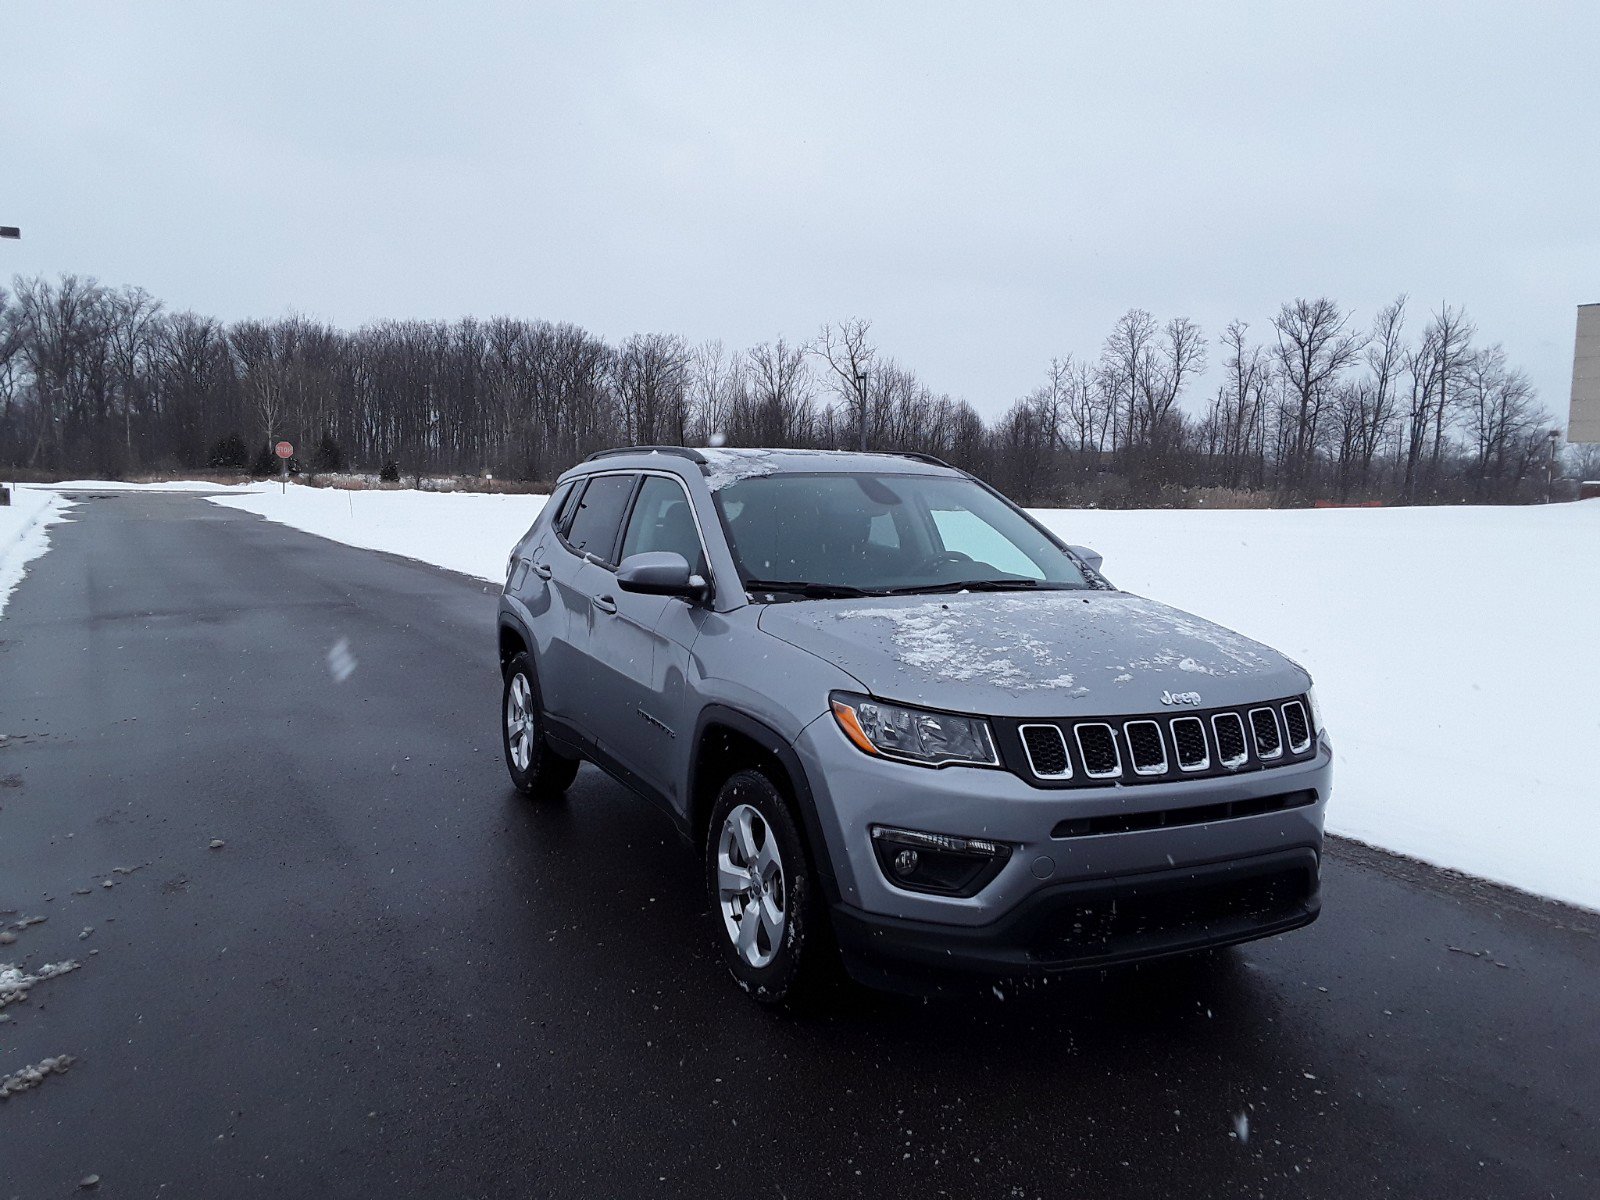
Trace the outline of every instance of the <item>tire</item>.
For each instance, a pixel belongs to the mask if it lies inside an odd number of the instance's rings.
[[[766,774],[756,768],[737,771],[722,785],[708,824],[705,858],[716,940],[727,965],[741,987],[759,1003],[774,1005],[807,997],[828,977],[833,954],[824,911],[802,835],[787,800]]]
[[[525,652],[515,656],[507,666],[504,675],[500,724],[505,761],[513,783],[519,792],[531,797],[551,799],[558,797],[571,785],[578,769],[579,761],[560,754],[550,746],[544,734],[544,723],[537,677],[530,656]]]

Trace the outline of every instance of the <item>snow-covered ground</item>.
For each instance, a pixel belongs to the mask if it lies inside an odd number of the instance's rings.
[[[233,484],[224,484],[195,480],[184,480],[137,483],[122,481],[84,479],[27,486],[58,491],[124,491],[218,492],[228,494],[244,494],[262,492],[279,485],[269,481],[261,481]]]
[[[212,497],[214,503],[253,512],[324,537],[351,545],[403,555],[502,583],[510,550],[531,525],[546,501],[546,496],[373,490],[353,491],[304,487],[291,484],[285,495],[273,484],[256,494]]]
[[[27,564],[47,549],[49,544],[48,526],[61,518],[73,505],[54,492],[24,485],[11,488],[12,504],[0,508],[0,616],[2,616],[11,592],[24,576]]]
[[[1048,511],[1037,514],[1059,535],[1105,554],[1105,572],[1118,586],[1211,618],[1280,649],[1308,667],[1336,747],[1334,792],[1327,819],[1331,830],[1372,844],[1600,910],[1600,640],[1594,621],[1600,589],[1600,501],[1546,506],[1254,511]]]
[[[1592,619],[1600,589],[1600,501],[1544,507],[1237,511],[1040,511],[1041,519],[1065,538],[1104,553],[1106,573],[1118,586],[1206,616],[1281,649],[1311,670],[1337,749],[1336,782],[1328,823],[1334,832],[1545,895],[1600,909],[1600,656]],[[291,486],[286,497],[274,491],[214,500],[343,542],[401,554],[499,582],[509,549],[537,516],[543,497],[323,491]]]

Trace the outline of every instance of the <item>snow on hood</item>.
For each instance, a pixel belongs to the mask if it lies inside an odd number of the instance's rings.
[[[1026,595],[983,593],[782,603],[765,607],[758,624],[762,630],[838,664],[878,696],[1000,716],[1140,713],[1162,710],[1162,694],[1199,692],[1203,707],[1259,701],[1300,692],[1309,683],[1302,671],[1276,651],[1212,623],[1148,599],[1117,592],[1056,591]]]

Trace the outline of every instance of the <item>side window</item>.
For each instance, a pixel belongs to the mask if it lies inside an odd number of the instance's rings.
[[[551,502],[554,506],[551,527],[564,534],[566,526],[576,505],[577,498],[582,489],[582,480],[575,483],[568,484],[553,497]]]
[[[659,476],[645,476],[624,537],[619,560],[636,553],[655,551],[670,551],[682,555],[695,573],[705,574],[707,568],[694,516],[684,489],[673,480]]]
[[[602,475],[589,481],[577,503],[564,536],[569,547],[580,553],[587,553],[602,561],[611,561],[623,515],[632,492],[636,477],[631,475]]]

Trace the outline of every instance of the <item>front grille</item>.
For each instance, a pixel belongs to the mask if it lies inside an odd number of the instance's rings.
[[[1063,779],[1071,777],[1072,771],[1064,737],[1059,727],[1047,724],[1029,724],[1019,728],[1030,766],[1036,776],[1046,779]]]
[[[1283,705],[1283,715],[1291,752],[1300,753],[1308,748],[1311,740],[1309,723],[1304,705],[1297,699]]]
[[[1182,717],[1173,719],[1171,726],[1180,770],[1188,772],[1204,770],[1210,765],[1209,753],[1204,724],[1198,717]]]
[[[1112,727],[1103,723],[1080,723],[1076,728],[1076,736],[1086,776],[1097,779],[1113,778],[1121,774],[1121,762]]]
[[[1263,707],[1250,710],[1249,716],[1257,754],[1263,761],[1275,759],[1281,754],[1283,749],[1281,736],[1276,715],[1272,709]]]
[[[1209,777],[1304,762],[1316,754],[1316,740],[1303,695],[1244,708],[1152,713],[1111,720],[1039,720],[993,719],[1004,765],[1036,786],[1052,788],[1136,784]]]
[[[1124,729],[1129,756],[1134,770],[1139,775],[1157,775],[1167,773],[1167,760],[1164,742],[1159,725],[1153,719],[1127,722]]]
[[[1248,757],[1243,724],[1238,714],[1229,712],[1214,715],[1212,722],[1217,744],[1218,760],[1222,766],[1232,768],[1243,764]]]

